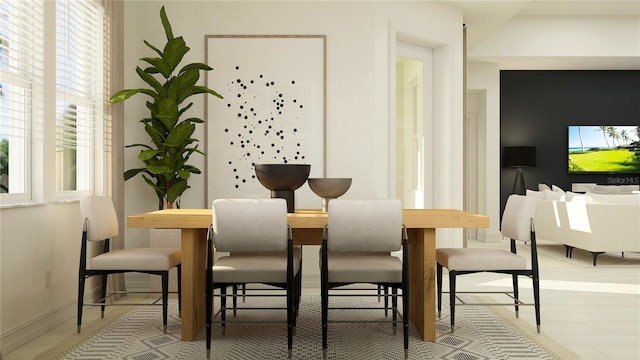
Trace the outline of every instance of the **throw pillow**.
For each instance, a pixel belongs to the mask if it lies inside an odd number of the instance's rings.
[[[526,192],[526,196],[528,196],[539,199],[545,199],[545,195],[542,191],[538,191],[527,189]]]
[[[550,190],[545,190],[544,192],[543,190],[544,197],[545,199],[550,200],[564,201],[565,195],[564,197],[564,193],[562,193]]]
[[[538,190],[541,191],[548,190],[552,190],[549,186],[543,183],[539,183],[538,186]]]
[[[586,201],[586,197],[585,194],[581,194],[568,191],[566,192],[565,193],[565,200],[569,202],[576,201],[581,201],[585,202]]]

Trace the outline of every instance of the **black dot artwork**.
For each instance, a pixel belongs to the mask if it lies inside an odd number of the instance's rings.
[[[283,81],[275,78],[266,73],[249,74],[238,66],[234,66],[233,76],[227,83],[225,99],[231,99],[227,105],[228,119],[234,119],[224,130],[221,137],[229,148],[225,153],[229,174],[234,181],[234,188],[241,191],[247,183],[257,183],[254,170],[254,163],[289,163],[293,161],[303,163],[307,160],[306,150],[301,144],[304,138],[299,128],[304,119],[300,119],[303,102],[296,94],[303,90],[296,80]]]

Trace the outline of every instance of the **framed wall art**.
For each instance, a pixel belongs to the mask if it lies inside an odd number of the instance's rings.
[[[325,171],[326,35],[205,35],[206,63],[215,70],[207,72],[206,85],[221,94],[224,100],[208,97],[205,110],[207,163],[205,167],[208,203],[217,198],[269,197],[269,191],[261,185],[255,176],[254,164],[311,164],[311,177],[324,177]],[[317,207],[318,198],[310,190],[306,184],[296,192],[297,207]]]

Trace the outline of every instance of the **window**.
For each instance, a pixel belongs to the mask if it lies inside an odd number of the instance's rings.
[[[30,173],[32,144],[42,140],[43,98],[43,1],[14,1],[0,0],[0,192],[5,200],[21,201],[30,199],[31,188]]]
[[[109,157],[110,125],[104,113],[106,77],[105,70],[107,62],[105,14],[99,1],[57,0],[53,2],[42,0],[17,1],[13,0],[0,0],[0,202],[5,204],[79,197],[96,191],[101,192],[105,177],[105,164]],[[55,19],[55,37],[44,38],[46,19]],[[44,185],[55,180],[55,195],[51,187]],[[55,66],[43,66],[53,61],[55,55]],[[54,27],[53,20],[46,27]]]
[[[101,131],[96,131],[101,128],[103,116],[103,93],[102,89],[104,44],[103,39],[103,15],[102,8],[91,1],[57,0],[56,5],[56,175],[56,192],[75,191],[87,192],[93,189],[93,169],[95,164],[93,150],[98,148]]]

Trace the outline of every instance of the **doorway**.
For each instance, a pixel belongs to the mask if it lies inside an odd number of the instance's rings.
[[[433,207],[433,182],[426,180],[432,175],[434,153],[432,144],[433,112],[433,52],[431,48],[397,40],[396,45],[396,111],[395,134],[395,197],[401,200],[404,208],[424,208]]]

